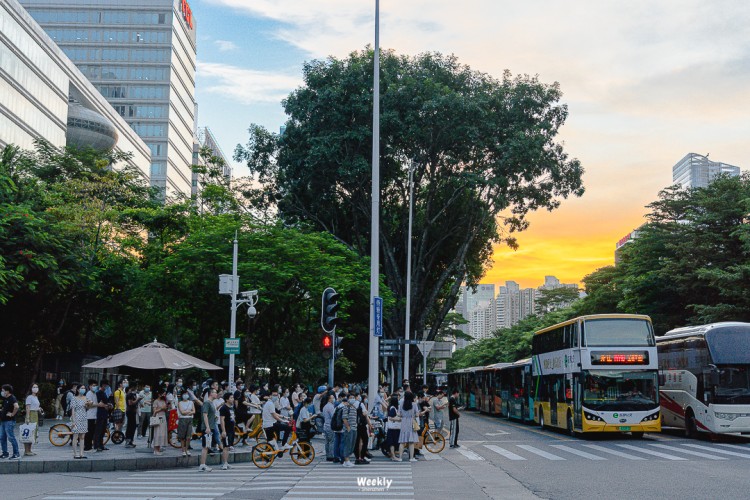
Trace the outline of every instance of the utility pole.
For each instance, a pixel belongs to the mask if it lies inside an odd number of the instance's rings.
[[[407,341],[404,345],[404,378],[409,378],[410,350],[409,342],[410,336],[411,302],[411,285],[412,235],[413,213],[413,194],[414,190],[413,181],[414,163],[412,160],[409,167],[409,185],[410,189],[409,200],[409,215],[407,247],[407,264],[406,287],[406,303],[405,326],[405,340]]]

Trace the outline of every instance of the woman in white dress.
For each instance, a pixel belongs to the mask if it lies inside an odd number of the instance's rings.
[[[74,391],[76,395],[71,401],[70,405],[71,415],[71,429],[73,433],[72,440],[74,459],[88,459],[84,455],[84,446],[85,436],[88,428],[87,411],[90,407],[90,403],[86,396],[87,389],[85,385],[80,384],[75,387]]]
[[[33,442],[23,443],[25,449],[24,456],[33,456],[37,455],[32,450],[32,444],[37,442],[37,438],[40,406],[40,404],[38,397],[39,388],[37,384],[34,384],[31,389],[31,393],[27,395],[25,402],[25,424],[33,423],[37,425],[34,431]]]

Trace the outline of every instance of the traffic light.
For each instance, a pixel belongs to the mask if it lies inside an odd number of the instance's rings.
[[[333,344],[334,342],[331,335],[325,335],[322,339],[322,355],[324,359],[330,359],[333,354]]]
[[[329,287],[324,290],[322,297],[321,318],[321,325],[323,330],[327,333],[333,333],[335,330],[337,322],[338,322],[337,313],[340,307],[338,300],[341,296],[333,288]]]
[[[344,337],[333,334],[333,340],[335,352],[335,357],[338,358],[343,355],[343,349],[340,347]]]

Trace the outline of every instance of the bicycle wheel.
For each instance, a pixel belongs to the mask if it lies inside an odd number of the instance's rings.
[[[174,430],[169,432],[168,437],[168,444],[174,448],[180,449],[182,446],[182,442],[178,439],[177,434],[177,430]]]
[[[436,431],[429,431],[424,438],[424,446],[429,452],[434,453],[439,453],[444,449],[445,445],[445,439],[441,433]]]
[[[113,444],[119,445],[120,444],[125,441],[125,434],[121,431],[117,431],[117,430],[112,432],[111,437]]]
[[[255,437],[257,443],[267,443],[267,439],[265,433],[263,432],[259,432]]]
[[[237,426],[235,426],[234,431],[234,437],[233,441],[232,446],[237,446],[240,442],[245,436],[242,430]]]
[[[71,429],[67,424],[61,423],[51,426],[49,433],[49,439],[52,445],[59,447],[67,445],[72,438]]]
[[[254,446],[252,450],[252,460],[255,466],[262,469],[266,469],[271,466],[275,458],[274,448],[269,443],[259,443]]]
[[[103,437],[103,444],[105,445],[109,442],[110,438],[110,430],[111,429],[107,428],[105,429],[105,433]]]
[[[315,459],[315,450],[308,442],[297,442],[294,447],[290,451],[290,456],[293,462],[299,466],[307,466]]]

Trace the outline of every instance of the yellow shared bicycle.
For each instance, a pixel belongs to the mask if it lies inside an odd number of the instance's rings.
[[[315,455],[315,451],[313,447],[309,442],[299,441],[296,431],[295,423],[292,419],[290,423],[292,427],[289,443],[292,447],[288,451],[293,462],[299,466],[306,466],[313,462]],[[269,468],[273,463],[277,456],[281,456],[287,450],[275,449],[269,442],[261,442],[252,447],[252,461],[258,468],[265,469]]]

